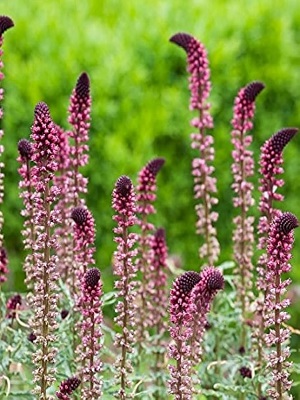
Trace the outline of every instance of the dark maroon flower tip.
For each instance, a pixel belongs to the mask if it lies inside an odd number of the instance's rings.
[[[279,230],[286,235],[293,229],[294,229],[299,226],[299,222],[295,215],[289,212],[284,212],[279,218],[278,225],[279,223]]]
[[[129,195],[133,186],[131,181],[130,178],[124,175],[119,178],[116,183],[116,193],[120,195],[125,197]]]
[[[238,349],[238,352],[242,355],[246,354],[245,353],[245,348],[246,347],[242,346]]]
[[[194,271],[188,271],[181,275],[178,279],[178,286],[181,291],[187,295],[200,280],[200,274]]]
[[[272,136],[270,140],[270,143],[272,147],[276,153],[281,153],[290,140],[291,140],[298,131],[298,128],[283,128]]]
[[[88,212],[84,207],[80,206],[79,206],[77,207],[76,207],[72,210],[71,217],[77,225],[82,225],[86,222],[88,214]]]
[[[50,113],[48,105],[44,102],[39,102],[36,106],[34,112],[35,117],[38,118],[44,117],[46,116],[50,116]]]
[[[27,337],[28,340],[33,343],[37,338],[37,337],[32,331]]]
[[[61,312],[61,318],[64,319],[69,315],[69,311],[65,309],[64,308]]]
[[[244,92],[245,98],[250,102],[254,102],[257,96],[265,87],[265,86],[262,82],[258,81],[254,81],[250,83],[245,87]]]
[[[207,288],[212,291],[215,290],[219,290],[223,288],[224,286],[224,278],[222,274],[219,270],[215,269],[212,273],[208,278],[207,283]]]
[[[78,97],[85,99],[85,98],[89,97],[90,91],[90,81],[88,76],[87,73],[83,72],[78,79],[77,82],[75,89],[75,91]]]
[[[76,390],[79,386],[81,382],[82,381],[78,378],[76,377],[72,377],[67,379],[69,388],[70,386],[71,391],[72,391]]]
[[[7,30],[15,25],[14,24],[14,23],[10,17],[4,16],[0,16],[0,36]]]
[[[170,38],[169,41],[176,44],[181,47],[182,47],[187,53],[189,49],[189,45],[190,41],[194,39],[193,36],[190,35],[186,33],[177,33]]]
[[[160,170],[164,164],[165,163],[165,159],[163,158],[156,158],[152,160],[147,164],[147,168],[152,175],[156,176],[157,174]]]
[[[155,233],[155,238],[159,239],[163,239],[161,240],[165,239],[165,229],[163,228],[158,228]]]
[[[251,380],[252,376],[252,373],[250,368],[246,367],[241,367],[239,370],[240,373],[243,378],[250,378]]]
[[[27,159],[30,159],[32,154],[32,146],[29,140],[25,139],[21,139],[18,143],[18,150],[22,158],[23,157]]]
[[[85,275],[85,281],[86,285],[92,288],[94,288],[98,283],[100,279],[101,275],[99,269],[95,268],[92,268],[88,270]]]

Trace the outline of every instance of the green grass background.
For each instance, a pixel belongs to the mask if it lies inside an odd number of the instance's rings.
[[[156,224],[166,228],[169,252],[181,257],[184,269],[198,269],[201,262],[198,257],[199,238],[195,234],[195,219],[191,167],[191,160],[196,155],[190,147],[190,120],[192,116],[188,109],[189,93],[187,85],[186,60],[184,52],[167,41],[174,33],[182,31],[192,34],[204,43],[208,51],[213,89],[211,94],[212,112],[215,121],[216,173],[218,180],[219,213],[218,232],[222,247],[221,262],[232,258],[231,245],[232,216],[230,123],[234,98],[239,88],[253,80],[262,80],[267,87],[257,100],[253,148],[258,161],[260,145],[276,131],[287,126],[300,126],[300,29],[300,8],[296,0],[281,1],[257,0],[246,2],[231,0],[152,1],[78,0],[43,1],[0,0],[0,13],[12,17],[16,26],[5,34],[3,49],[5,79],[3,83],[5,91],[3,127],[5,131],[3,142],[5,149],[5,201],[2,207],[5,218],[4,235],[10,261],[11,273],[5,290],[24,290],[22,266],[23,253],[21,236],[22,218],[20,214],[22,203],[18,197],[17,140],[29,136],[36,102],[46,101],[56,122],[67,128],[67,110],[70,94],[80,73],[85,70],[90,76],[93,100],[90,139],[90,165],[83,171],[89,179],[88,205],[94,214],[97,226],[97,263],[102,271],[106,290],[112,287],[110,262],[115,246],[112,240],[111,193],[116,179],[123,174],[129,175],[136,183],[137,172],[151,159],[157,156],[166,157],[166,163],[158,178],[157,215],[152,219]],[[285,202],[280,206],[300,216],[300,169],[299,152],[300,138],[296,137],[285,151]],[[296,232],[292,277],[295,283],[300,282],[300,232]]]

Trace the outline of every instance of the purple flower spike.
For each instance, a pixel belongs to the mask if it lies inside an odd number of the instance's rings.
[[[244,89],[244,91],[245,99],[249,101],[250,102],[254,102],[257,96],[265,87],[265,86],[262,82],[258,81],[256,81],[249,83]]]
[[[284,325],[290,316],[286,310],[290,304],[290,300],[286,296],[287,289],[291,281],[290,279],[283,279],[291,269],[289,261],[292,257],[291,252],[294,239],[293,234],[293,230],[300,225],[297,219],[291,212],[286,212],[278,215],[273,221],[269,232],[267,244],[267,270],[265,275],[265,279],[267,284],[266,290],[264,314],[265,330],[266,328],[265,341],[266,345],[272,349],[266,356],[267,360],[267,364],[271,378],[270,383],[271,388],[268,392],[271,398],[289,398],[289,392],[292,383],[289,377],[289,372],[290,363],[288,360],[290,354],[290,350],[288,346],[290,335],[290,330]]]
[[[14,26],[14,23],[10,17],[4,16],[0,16],[0,35],[1,37],[3,33],[10,28]]]
[[[24,158],[25,159],[30,160],[32,153],[32,146],[31,142],[26,139],[21,139],[18,143],[18,150],[20,154],[20,156]]]
[[[130,179],[126,176],[122,176],[117,180],[116,187],[116,193],[121,196],[125,198],[128,197],[132,188],[132,183]]]
[[[183,274],[175,281],[174,288],[185,295],[189,293],[190,293],[193,288],[200,280],[200,274],[196,272],[192,271],[189,271]]]
[[[189,74],[189,88],[191,93],[190,100],[190,110],[195,111],[197,116],[191,120],[191,125],[198,131],[191,134],[191,148],[197,151],[198,156],[193,159],[192,166],[192,173],[194,181],[194,196],[197,201],[195,208],[197,216],[196,229],[196,233],[200,235],[202,242],[199,248],[199,256],[205,263],[212,264],[218,260],[220,250],[215,224],[218,218],[218,213],[212,210],[219,200],[214,196],[217,191],[216,180],[213,176],[214,170],[214,140],[213,136],[208,134],[207,130],[213,128],[213,119],[210,113],[210,106],[208,99],[211,88],[209,63],[206,50],[203,44],[189,34],[183,33],[178,33],[171,37],[170,41],[184,48],[187,54],[187,70]]]
[[[148,163],[146,167],[150,173],[154,176],[156,176],[164,164],[165,163],[165,159],[163,158],[155,158]]]
[[[84,99],[82,100],[87,100],[85,99],[89,98],[90,92],[90,81],[88,76],[86,72],[82,73],[78,79],[75,89],[75,91],[78,97]]]
[[[281,153],[285,147],[298,131],[298,128],[283,128],[271,137],[270,141],[270,145],[275,153]]]
[[[177,33],[170,38],[170,42],[176,44],[181,47],[187,52],[189,51],[189,44],[194,40],[195,40],[192,36],[186,33]]]
[[[212,292],[223,289],[224,285],[224,278],[222,274],[219,270],[214,270],[212,274],[210,274],[207,280],[207,286],[208,290]]]

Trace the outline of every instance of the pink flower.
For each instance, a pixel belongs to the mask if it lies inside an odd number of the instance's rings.
[[[6,275],[7,275],[9,271],[7,267],[8,263],[7,254],[5,248],[2,247],[0,250],[0,283],[2,283],[6,281],[7,279]]]

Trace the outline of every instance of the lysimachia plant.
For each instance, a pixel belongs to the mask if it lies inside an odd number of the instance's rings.
[[[290,301],[287,294],[291,280],[288,276],[295,229],[299,224],[295,215],[280,208],[283,197],[279,190],[284,184],[282,151],[299,130],[285,127],[273,135],[261,146],[258,189],[261,196],[257,207],[253,195],[256,170],[252,147],[256,98],[265,87],[261,81],[250,82],[240,89],[234,101],[231,137],[232,146],[232,200],[234,212],[232,239],[232,261],[217,265],[222,249],[217,233],[216,222],[224,217],[217,212],[217,180],[214,165],[214,143],[218,138],[209,134],[214,128],[208,100],[211,89],[209,65],[205,46],[187,33],[177,33],[169,40],[186,50],[191,95],[190,110],[196,113],[191,123],[197,132],[191,133],[191,146],[195,154],[192,163],[196,218],[196,232],[200,237],[200,245],[195,237],[195,249],[199,254],[199,264],[182,270],[175,268],[168,254],[168,232],[153,223],[152,216],[156,213],[157,181],[160,170],[169,166],[163,157],[156,157],[145,163],[135,179],[125,175],[118,176],[112,192],[113,226],[112,239],[117,247],[112,255],[111,272],[115,282],[113,292],[103,292],[101,266],[95,265],[95,240],[97,223],[86,204],[87,178],[82,175],[82,169],[88,162],[91,101],[90,82],[87,72],[80,75],[70,97],[68,128],[63,128],[53,121],[49,105],[39,101],[34,110],[30,138],[21,138],[16,146],[19,153],[20,196],[23,201],[21,214],[24,219],[23,239],[26,255],[23,263],[27,293],[0,293],[0,397],[12,399],[122,399],[241,399],[292,399],[292,370],[290,342],[291,333],[298,331],[288,325]],[[7,280],[9,255],[4,247],[2,234],[3,216],[0,210],[0,285]],[[2,48],[4,32],[14,25],[10,17],[0,16],[0,44]],[[3,163],[0,163],[0,203],[3,198]],[[114,309],[114,319],[107,311],[109,307]],[[254,217],[256,209],[261,213],[258,220]],[[5,149],[0,145],[0,157]],[[256,245],[261,253],[256,257]]]

